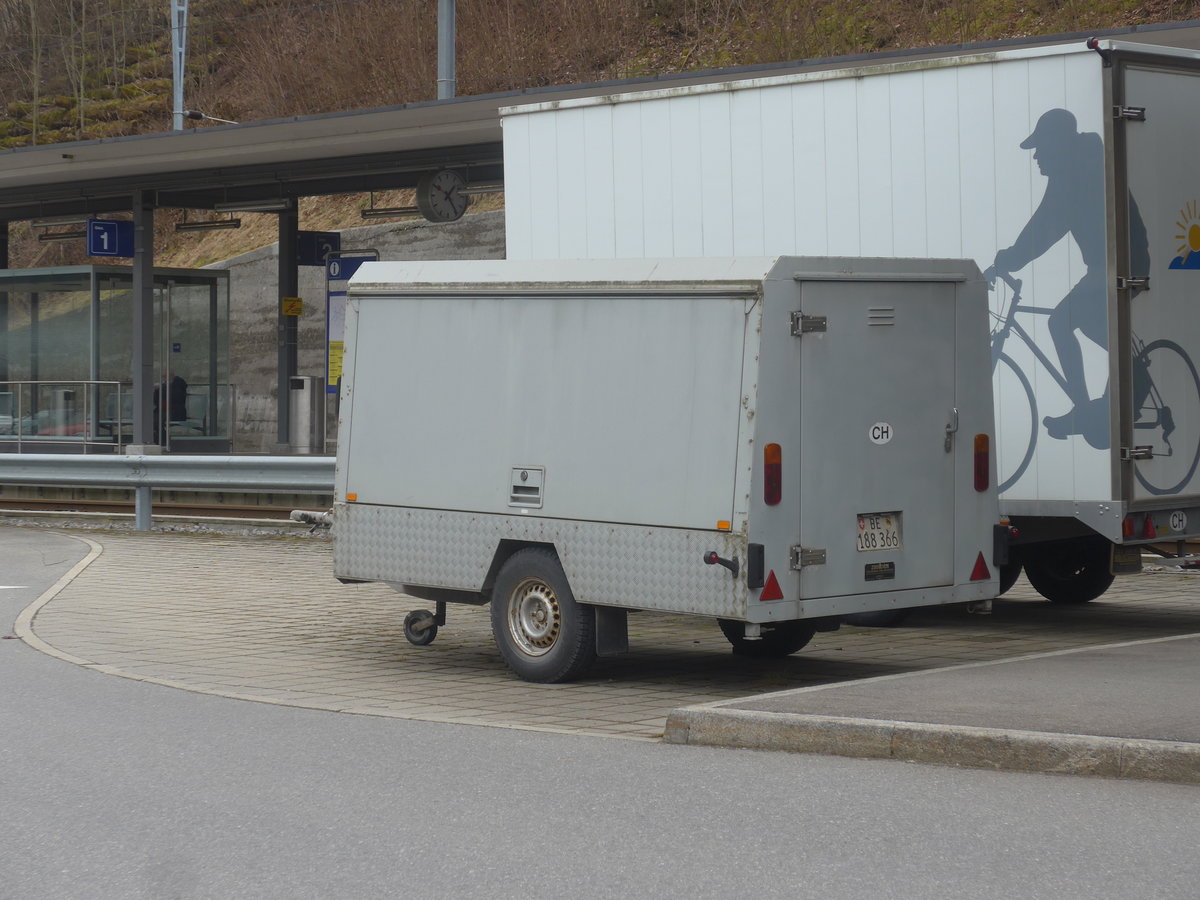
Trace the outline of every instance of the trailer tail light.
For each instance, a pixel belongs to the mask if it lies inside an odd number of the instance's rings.
[[[1131,515],[1127,515],[1122,522],[1122,536],[1127,539],[1135,536],[1136,532],[1135,517]]]
[[[977,557],[970,579],[972,581],[978,581],[987,580],[992,577],[984,559],[982,552],[980,552]]]
[[[764,446],[764,502],[768,505],[778,505],[782,498],[782,456],[781,445],[777,443],[771,443]]]
[[[977,492],[982,492],[988,489],[990,481],[990,441],[987,434],[976,434],[974,438],[974,487]]]
[[[1158,534],[1151,515],[1147,515],[1144,524],[1142,537],[1148,539],[1157,538]]]

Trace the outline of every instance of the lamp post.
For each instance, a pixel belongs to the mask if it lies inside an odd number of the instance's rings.
[[[184,127],[184,84],[187,44],[187,28],[188,0],[172,0],[172,53],[173,75],[173,131],[182,131]]]

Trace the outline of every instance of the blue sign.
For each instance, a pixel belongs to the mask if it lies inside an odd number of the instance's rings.
[[[326,261],[327,279],[331,281],[340,281],[349,280],[364,262],[376,260],[376,256],[354,256],[352,257],[331,257]]]
[[[340,251],[340,232],[298,231],[297,236],[297,265],[324,266],[329,255]]]
[[[111,220],[87,219],[87,255],[95,257],[109,257],[130,258],[134,257],[134,229],[132,220]]]

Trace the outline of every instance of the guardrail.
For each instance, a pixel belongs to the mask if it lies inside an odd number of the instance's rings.
[[[127,487],[135,490],[135,528],[149,531],[152,517],[151,493],[154,488],[205,491],[287,492],[333,494],[335,458],[323,456],[106,455],[12,454],[0,456],[0,484],[93,487]]]

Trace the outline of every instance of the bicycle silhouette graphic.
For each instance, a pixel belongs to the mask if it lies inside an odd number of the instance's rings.
[[[1158,495],[1177,494],[1192,478],[1200,461],[1200,377],[1188,355],[1175,341],[1159,339],[1146,343],[1132,334],[1132,361],[1135,477],[1147,492]],[[1000,311],[992,310],[991,359],[994,389],[997,402],[997,429],[1004,469],[1000,474],[999,490],[1003,492],[1022,477],[1032,461],[1040,430],[1036,396],[1028,376],[1004,350],[1010,336],[1020,339],[1065,395],[1068,387],[1065,377],[1016,317],[1020,314],[1049,315],[1055,308],[1021,304],[1021,280],[998,270],[987,271],[990,290],[997,290],[996,278],[1008,287],[1008,298],[1000,300]],[[1108,449],[1110,428],[1105,423],[1102,434],[1098,428],[1085,428],[1082,435],[1094,448]],[[1093,402],[1107,404],[1107,395]],[[1009,468],[1012,457],[1018,461]]]

